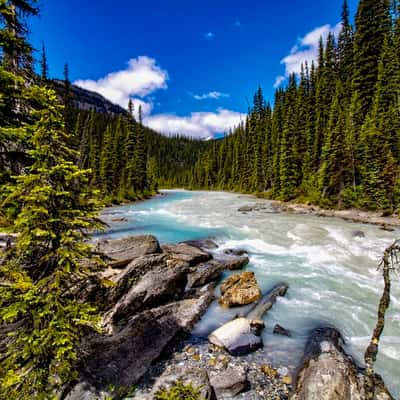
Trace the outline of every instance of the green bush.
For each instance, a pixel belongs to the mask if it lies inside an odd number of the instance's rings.
[[[190,384],[186,385],[181,381],[177,381],[174,386],[168,389],[160,389],[155,395],[155,400],[205,400],[201,397],[200,390],[202,388],[195,388]]]

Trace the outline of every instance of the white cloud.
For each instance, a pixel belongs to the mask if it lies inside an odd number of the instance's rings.
[[[204,35],[204,36],[206,39],[211,41],[212,40],[215,38],[215,34],[213,32],[209,32]]]
[[[221,108],[216,111],[218,112],[194,112],[189,115],[191,116],[179,116],[171,114],[162,114],[146,117],[144,120],[144,124],[158,132],[168,135],[173,135],[180,134],[191,137],[198,138],[208,138],[218,133],[223,133],[236,126],[242,121],[242,115],[237,112]]]
[[[222,93],[217,91],[212,91],[210,92],[205,94],[199,95],[195,94],[194,96],[193,94],[194,99],[199,100],[213,99],[226,98],[230,97],[230,95],[226,93]]]
[[[328,24],[318,27],[308,33],[303,37],[299,39],[297,44],[291,49],[290,54],[285,57],[281,60],[281,64],[285,65],[285,76],[277,76],[274,87],[278,87],[290,74],[294,73],[299,74],[301,70],[301,65],[307,61],[310,66],[312,61],[317,62],[320,36],[325,41],[330,31],[333,32],[336,37],[341,30],[341,23],[338,23],[335,27]]]
[[[158,66],[155,59],[145,56],[141,56],[129,60],[127,68],[119,71],[113,72],[98,80],[77,80],[74,84],[88,90],[98,92],[111,101],[120,105],[126,109],[130,97],[137,103],[141,102],[143,110],[149,113],[152,108],[152,104],[139,99],[138,97],[142,98],[150,94],[159,89],[167,89],[168,73]]]
[[[281,75],[279,76],[277,76],[275,81],[274,86],[276,88],[278,87],[285,81],[286,77]]]

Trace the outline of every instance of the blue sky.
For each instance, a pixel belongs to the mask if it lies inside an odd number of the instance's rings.
[[[313,58],[319,36],[336,29],[340,18],[342,0],[271,1],[267,0],[98,0],[40,0],[41,16],[30,21],[31,41],[35,48],[41,49],[41,42],[45,41],[51,77],[61,77],[64,63],[69,62],[71,80],[86,88],[98,91],[113,101],[125,106],[129,97],[134,99],[137,108],[140,103],[144,111],[146,124],[167,134],[180,133],[200,137],[206,137],[224,131],[244,117],[255,90],[261,85],[267,100],[273,100],[274,84],[284,79],[288,72],[298,70],[301,60]],[[353,16],[358,0],[349,0],[350,11]]]

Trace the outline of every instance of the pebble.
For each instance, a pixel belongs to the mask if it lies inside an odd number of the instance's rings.
[[[247,375],[250,386],[248,390],[234,397],[234,400],[288,400],[292,381],[290,370],[286,366],[282,366],[277,369],[265,362],[265,354],[261,350],[252,354],[247,357],[234,357],[226,353],[224,350],[209,344],[206,340],[193,337],[190,337],[171,346],[167,354],[151,367],[139,383],[135,392],[134,400],[142,400],[147,397],[151,390],[154,379],[161,375],[168,366],[176,364],[204,368],[209,372],[215,371],[219,373],[231,367],[243,366],[247,371]]]

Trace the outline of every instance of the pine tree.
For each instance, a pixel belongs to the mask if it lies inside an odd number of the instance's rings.
[[[47,58],[46,51],[44,43],[42,43],[41,66],[41,79],[43,83],[46,83],[48,79],[48,76],[49,72]]]
[[[365,117],[369,111],[371,107],[378,75],[378,67],[385,36],[389,33],[391,28],[390,5],[388,0],[360,0],[356,16],[356,29],[354,39],[354,64],[353,89],[357,94],[360,103],[359,110],[360,115],[357,119],[359,121]]]
[[[99,227],[96,217],[100,207],[91,194],[86,190],[88,182],[87,171],[81,170],[73,164],[77,155],[66,146],[67,141],[62,120],[62,107],[58,105],[57,95],[49,89],[33,86],[26,90],[25,96],[36,103],[36,108],[30,112],[34,123],[15,128],[29,143],[29,153],[32,163],[10,188],[10,194],[2,205],[6,208],[10,206],[19,210],[13,226],[19,235],[15,246],[11,249],[1,269],[0,306],[0,318],[3,324],[15,324],[15,330],[0,361],[0,397],[12,399],[43,398],[53,398],[63,385],[76,378],[75,365],[78,346],[85,326],[95,328],[97,319],[94,308],[87,303],[81,304],[71,294],[71,287],[83,281],[89,272],[83,265],[82,260],[92,258],[91,247],[85,242],[88,232]]]

